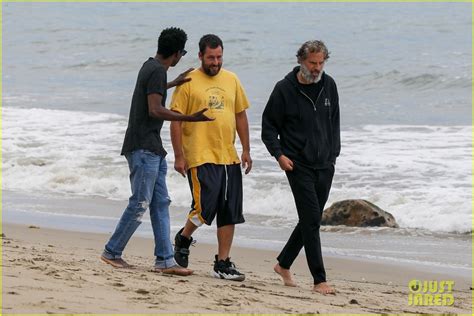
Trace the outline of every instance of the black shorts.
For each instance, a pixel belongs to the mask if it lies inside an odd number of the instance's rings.
[[[195,225],[200,226],[203,224],[211,225],[217,214],[217,227],[241,223],[245,222],[243,215],[242,206],[243,193],[242,184],[242,176],[240,164],[224,165],[208,164],[210,163],[191,168],[187,171],[188,179],[193,199],[190,212],[188,217]]]

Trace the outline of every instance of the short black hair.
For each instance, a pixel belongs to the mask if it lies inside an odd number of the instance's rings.
[[[187,35],[182,29],[175,27],[171,27],[163,30],[160,35],[158,39],[158,46],[157,53],[163,57],[167,58],[172,55],[181,50],[184,49],[187,39]]]
[[[214,49],[218,47],[221,46],[222,49],[224,49],[222,40],[216,35],[212,34],[206,34],[200,39],[199,44],[199,50],[201,54],[205,54],[204,53],[207,47]]]

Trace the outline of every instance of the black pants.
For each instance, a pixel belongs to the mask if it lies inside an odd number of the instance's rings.
[[[281,268],[289,269],[304,245],[308,265],[314,280],[314,284],[318,284],[322,282],[326,282],[326,275],[323,262],[319,232],[322,213],[329,194],[334,173],[334,166],[331,166],[326,169],[313,169],[296,164],[293,171],[286,173],[295,200],[299,221],[285,246],[277,258]]]

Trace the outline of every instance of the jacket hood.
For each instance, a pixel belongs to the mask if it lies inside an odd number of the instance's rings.
[[[289,80],[293,85],[297,86],[298,82],[297,83],[297,78],[296,76],[300,69],[300,66],[297,66],[293,68],[293,70],[288,73],[285,77],[285,79]]]

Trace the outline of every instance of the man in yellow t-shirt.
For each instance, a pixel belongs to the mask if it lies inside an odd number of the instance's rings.
[[[248,175],[252,167],[250,152],[248,119],[245,111],[250,105],[238,77],[231,72],[221,68],[223,59],[223,43],[219,37],[210,33],[202,37],[199,43],[199,57],[202,67],[189,73],[190,81],[176,88],[171,103],[171,110],[184,114],[191,113],[208,107],[208,115],[216,119],[211,122],[201,123],[171,122],[171,138],[175,155],[175,169],[184,176],[187,174],[193,199],[192,207],[185,225],[175,236],[175,259],[180,266],[188,267],[189,246],[192,242],[192,233],[203,224],[210,225],[216,216],[217,226],[218,253],[215,257],[214,268],[211,275],[218,278],[240,281],[245,280],[245,275],[237,270],[229,256],[234,234],[235,224],[244,223],[242,208],[242,176],[239,163]],[[238,133],[243,149],[240,161],[234,145],[236,132]]]

